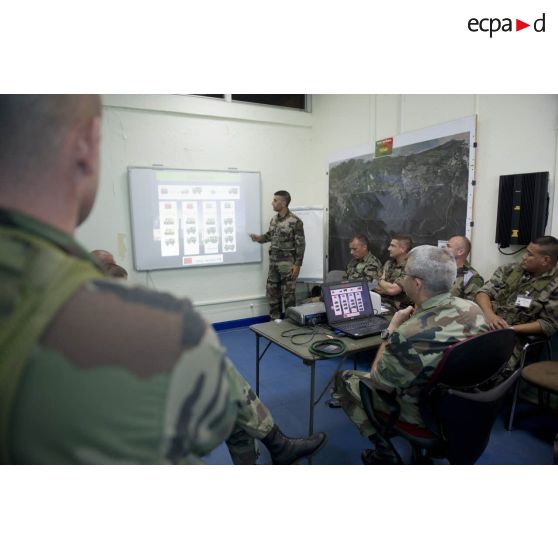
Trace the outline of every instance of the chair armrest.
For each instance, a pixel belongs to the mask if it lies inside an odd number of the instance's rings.
[[[552,359],[552,351],[550,345],[550,337],[542,336],[529,335],[524,337],[526,342],[522,348],[521,357],[519,367],[520,370],[524,367],[526,358],[530,350],[543,344],[547,344],[549,354],[549,358]]]
[[[522,369],[518,368],[505,380],[492,388],[485,391],[471,392],[461,391],[457,389],[448,388],[447,393],[462,399],[481,402],[487,402],[496,401],[503,397],[508,390],[510,389],[520,376]]]

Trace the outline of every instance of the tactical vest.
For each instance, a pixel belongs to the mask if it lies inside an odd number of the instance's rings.
[[[0,282],[4,285],[0,291],[0,463],[11,463],[9,439],[12,411],[24,367],[32,351],[53,318],[66,301],[86,282],[103,277],[102,272],[89,261],[71,256],[53,244],[34,235],[15,228],[0,226]],[[17,288],[9,290],[10,285]]]
[[[520,267],[514,267],[510,274],[506,277],[506,283],[510,291],[514,291],[516,290],[523,275],[525,271]]]
[[[512,270],[506,278],[505,282],[507,286],[506,293],[514,292],[515,294],[518,289],[519,284],[524,273],[525,273],[523,269],[519,266],[512,268]],[[548,282],[548,278],[543,278],[538,280],[533,283],[533,288],[538,291],[540,287],[544,287]]]

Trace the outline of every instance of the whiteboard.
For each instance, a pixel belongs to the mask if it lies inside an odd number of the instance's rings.
[[[325,218],[324,220],[325,210],[321,207],[294,207],[288,209],[300,218],[303,222],[305,234],[306,247],[302,267],[297,281],[308,282],[314,281],[319,282],[323,282],[324,277],[325,257]]]
[[[260,172],[220,171],[142,167],[128,167],[131,220],[135,270],[146,271],[157,269],[186,268],[262,262],[262,246],[252,242],[249,236],[250,231],[261,229],[260,198]]]

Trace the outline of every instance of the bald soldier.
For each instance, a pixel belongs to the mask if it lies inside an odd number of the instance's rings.
[[[398,462],[397,457],[386,443],[377,433],[364,411],[360,397],[359,384],[362,378],[370,379],[373,386],[373,405],[375,409],[389,413],[389,407],[376,392],[381,391],[396,393],[396,400],[401,409],[401,420],[421,427],[425,426],[419,408],[419,395],[448,347],[463,339],[487,331],[488,327],[480,308],[472,302],[452,296],[449,292],[456,278],[456,262],[447,249],[430,246],[420,246],[413,249],[406,260],[402,286],[416,307],[410,306],[395,313],[388,327],[381,335],[383,340],[369,372],[351,371],[341,371],[336,374],[333,397],[339,400],[341,406],[363,435],[369,438],[376,448],[363,451],[362,459],[365,464],[392,464]]]
[[[454,296],[470,300],[474,300],[475,295],[480,288],[484,285],[484,281],[482,277],[467,261],[471,248],[471,243],[467,237],[461,235],[457,235],[450,238],[447,242],[447,248],[454,257],[456,261],[457,269],[457,276],[450,292]]]
[[[286,437],[274,422],[273,417],[226,356],[213,330],[194,309],[191,302],[105,278],[96,260],[74,240],[75,228],[87,218],[96,197],[99,170],[100,102],[98,96],[32,95],[0,95],[0,461],[6,463],[195,463],[226,439],[234,463],[256,463],[257,453],[256,439],[260,439],[270,452],[273,463],[288,464],[315,453],[325,442],[324,433],[300,439]]]
[[[113,254],[106,250],[98,249],[91,251],[91,255],[98,260],[102,264],[106,265],[107,264],[116,264]]]
[[[101,267],[107,276],[116,278],[127,279],[128,275],[127,271],[122,267],[117,264],[115,260],[113,255],[109,251],[103,250],[94,250],[90,252],[92,256],[98,260]]]

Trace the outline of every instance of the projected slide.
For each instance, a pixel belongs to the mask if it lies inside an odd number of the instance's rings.
[[[248,233],[261,230],[260,208],[261,204],[259,173],[249,172],[192,171],[182,170],[143,168],[128,168],[135,266],[136,270],[147,270],[260,262],[262,258],[261,245],[252,243]]]

